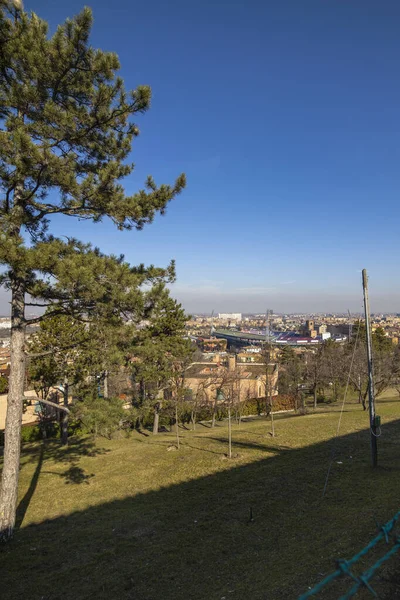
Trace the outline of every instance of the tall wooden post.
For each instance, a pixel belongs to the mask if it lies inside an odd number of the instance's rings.
[[[363,269],[362,274],[362,278],[364,301],[366,332],[367,353],[368,365],[368,377],[369,407],[370,430],[372,466],[375,468],[377,465],[377,442],[375,414],[375,395],[373,373],[372,343],[371,336],[370,313],[368,291],[368,278],[366,269]]]

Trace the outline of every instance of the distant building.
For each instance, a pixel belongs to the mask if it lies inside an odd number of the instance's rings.
[[[327,330],[332,336],[336,336],[338,335],[343,336],[348,336],[350,332],[350,327],[348,323],[342,323],[340,324],[335,324],[329,325],[327,326]]]
[[[268,373],[268,384],[274,396],[278,394],[277,384],[278,380],[278,364],[272,364],[266,365],[262,363],[249,364],[245,363],[236,363],[236,356],[230,356],[225,364],[205,363],[193,363],[185,371],[185,384],[191,392],[192,396],[206,403],[214,402],[219,389],[225,389],[225,394],[233,393],[241,402],[248,399],[265,397],[267,384],[267,371]]]
[[[241,321],[242,319],[242,313],[219,313],[218,315],[218,319],[224,320],[237,321]]]
[[[305,326],[304,324],[301,329],[301,334],[302,334],[306,337],[313,338],[311,339],[316,339],[318,334],[316,328],[315,330],[315,325],[314,320],[306,320]]]

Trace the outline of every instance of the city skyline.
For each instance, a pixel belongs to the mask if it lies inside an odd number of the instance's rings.
[[[259,293],[255,296],[239,294],[236,298],[222,291],[212,293],[207,288],[203,296],[199,294],[199,288],[185,289],[179,289],[179,284],[171,285],[171,293],[184,307],[188,313],[205,314],[224,312],[241,312],[245,314],[264,314],[267,308],[271,308],[278,314],[322,314],[326,313],[335,314],[347,314],[348,309],[352,314],[364,314],[361,280],[359,280],[359,292],[351,296],[339,291],[334,297],[331,293],[321,294],[312,300],[307,296],[302,298],[297,294],[292,296],[288,294],[284,295],[277,292],[260,297]],[[371,311],[377,314],[381,313],[392,314],[400,313],[400,294],[386,295],[379,293],[379,289],[372,280],[369,289],[370,293]],[[3,289],[0,289],[0,316],[7,316],[9,312],[9,293]]]

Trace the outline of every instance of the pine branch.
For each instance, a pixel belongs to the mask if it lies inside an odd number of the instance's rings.
[[[71,412],[70,409],[63,405],[60,405],[52,402],[46,399],[38,399],[38,402],[52,407],[65,412],[68,414],[72,413]],[[23,400],[29,400],[28,398],[24,397],[23,396]]]

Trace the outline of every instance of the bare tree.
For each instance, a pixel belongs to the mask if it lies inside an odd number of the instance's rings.
[[[263,348],[262,353],[265,365],[265,377],[264,381],[266,409],[266,415],[270,414],[271,422],[271,433],[272,437],[275,437],[275,428],[273,412],[273,400],[276,390],[278,378],[278,363],[270,363],[272,344],[265,344]]]
[[[373,357],[375,394],[377,397],[393,385],[398,381],[400,370],[399,351],[393,348],[389,345],[381,345],[373,334]],[[347,352],[348,364],[352,359],[353,363],[350,372],[350,381],[354,389],[358,395],[358,400],[365,411],[367,409],[368,385],[368,374],[366,354],[366,346],[364,340],[360,340],[356,348],[353,344],[349,345]]]
[[[300,359],[291,347],[285,347],[282,351],[279,361],[279,372],[278,385],[280,393],[286,394],[294,399],[294,403],[295,411],[297,412],[302,402],[301,390],[304,383],[306,368],[305,362]]]
[[[191,416],[190,418],[192,426],[192,430],[195,431],[196,429],[197,415],[199,408],[207,404],[207,390],[210,384],[208,380],[201,380],[192,390],[192,397],[190,401],[191,407]]]
[[[324,368],[324,351],[325,347],[323,344],[311,352],[310,352],[307,358],[305,378],[312,394],[313,394],[313,403],[314,411],[317,407],[318,390],[324,385],[326,377],[326,371]]]
[[[212,423],[211,427],[214,428],[216,423],[216,416],[218,407],[218,403],[222,401],[218,396],[219,392],[224,392],[230,383],[231,377],[229,371],[223,367],[219,367],[216,371],[214,377],[210,379],[209,389],[214,396],[213,400],[212,413]]]

